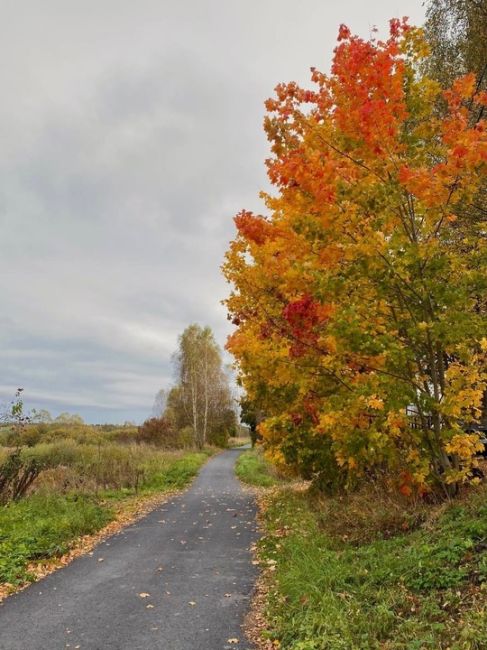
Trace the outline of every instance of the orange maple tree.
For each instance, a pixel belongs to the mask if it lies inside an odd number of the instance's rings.
[[[458,78],[447,92],[421,72],[421,62],[429,52],[421,31],[404,20],[391,20],[388,40],[363,40],[341,25],[330,75],[312,69],[312,89],[303,89],[295,83],[280,84],[266,106],[265,129],[272,148],[267,173],[277,192],[263,195],[268,217],[242,211],[235,218],[237,234],[228,251],[222,271],[234,288],[226,303],[236,329],[227,343],[238,364],[241,382],[249,397],[267,416],[259,427],[269,454],[305,476],[318,478],[325,487],[377,468],[385,469],[397,476],[401,491],[426,490],[435,482],[446,490],[471,477],[480,445],[478,435],[468,430],[479,418],[482,395],[486,385],[486,222],[470,222],[461,207],[473,202],[487,164],[486,124],[481,112],[471,109],[487,105],[487,93],[478,91],[473,74]]]

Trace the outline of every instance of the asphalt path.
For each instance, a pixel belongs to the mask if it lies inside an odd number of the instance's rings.
[[[6,599],[0,606],[0,650],[60,650],[65,648],[87,650],[198,650],[251,649],[240,628],[251,597],[256,570],[251,561],[250,546],[257,537],[254,502],[251,495],[242,489],[234,474],[234,463],[241,450],[229,450],[211,459],[203,468],[190,489],[97,546],[92,555],[85,555],[21,592]]]

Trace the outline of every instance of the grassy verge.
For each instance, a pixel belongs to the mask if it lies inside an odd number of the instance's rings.
[[[122,511],[133,508],[134,500],[141,501],[152,496],[185,487],[196,474],[211,452],[160,452],[149,449],[133,449],[130,456],[137,455],[138,481],[136,485],[121,479],[122,475],[131,477],[132,473],[127,469],[127,450],[119,450],[119,459],[112,450],[110,465],[106,456],[101,456],[101,452],[83,447],[74,452],[73,448],[64,446],[61,450],[43,447],[28,452],[37,456],[50,458],[54,466],[39,477],[36,491],[22,500],[0,507],[0,583],[19,585],[35,578],[28,568],[30,563],[63,555],[78,537],[95,533],[111,521]],[[64,464],[59,464],[59,453],[62,457]],[[84,468],[86,473],[81,477],[80,470]]]
[[[245,445],[250,445],[251,441],[250,437],[229,437],[227,441],[227,445],[225,445],[229,448],[236,448],[241,447]]]
[[[259,450],[250,450],[241,454],[237,460],[235,468],[236,474],[241,481],[249,485],[257,487],[270,487],[278,483],[278,479],[275,472],[269,463],[265,459]]]
[[[349,499],[329,499],[319,504],[307,493],[285,488],[265,495],[263,507],[263,523],[265,530],[259,552],[266,585],[265,611],[267,647],[278,647],[288,650],[485,650],[487,643],[487,487],[483,486],[451,505],[403,508],[401,517],[397,505],[366,491]],[[374,517],[359,515],[361,501],[366,513],[373,510],[377,513]],[[350,522],[353,518],[356,522],[350,535]]]

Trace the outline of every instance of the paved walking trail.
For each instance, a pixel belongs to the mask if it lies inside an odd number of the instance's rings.
[[[257,571],[251,562],[249,547],[257,538],[254,503],[250,494],[243,491],[234,474],[234,463],[241,450],[229,450],[210,460],[201,471],[191,488],[96,547],[92,556],[86,555],[21,592],[8,598],[0,607],[0,650],[59,650],[67,648],[85,650],[199,650],[250,649],[240,627],[248,605]],[[238,644],[228,641],[238,639]]]

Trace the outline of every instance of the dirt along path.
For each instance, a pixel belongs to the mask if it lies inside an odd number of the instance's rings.
[[[85,650],[202,650],[249,649],[241,628],[256,577],[256,567],[252,565],[250,547],[257,537],[254,502],[251,493],[243,490],[234,475],[234,463],[241,450],[229,450],[211,459],[204,467],[190,489],[183,494],[158,507],[148,515],[98,545],[92,554],[78,558],[69,565],[5,600],[0,606],[0,650],[59,650],[67,648]]]

